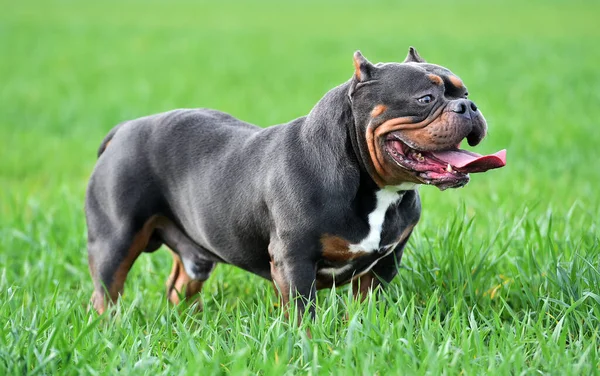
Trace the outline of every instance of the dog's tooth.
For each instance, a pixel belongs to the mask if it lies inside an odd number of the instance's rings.
[[[448,164],[446,168],[447,173],[448,172],[452,172],[452,168],[450,164]]]
[[[425,158],[420,154],[422,153],[418,153],[416,154],[416,158],[419,162],[423,162]]]

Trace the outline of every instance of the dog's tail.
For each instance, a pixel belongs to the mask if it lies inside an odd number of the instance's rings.
[[[97,154],[98,159],[106,149],[108,145],[112,139],[119,129],[124,123],[120,123],[110,130],[101,143],[99,148],[98,149]]]

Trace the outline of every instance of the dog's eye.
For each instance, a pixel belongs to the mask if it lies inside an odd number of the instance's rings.
[[[418,101],[419,102],[423,104],[427,104],[433,101],[433,96],[430,95],[426,95],[417,99]]]

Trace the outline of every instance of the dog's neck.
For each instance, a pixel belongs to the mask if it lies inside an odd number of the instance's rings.
[[[330,141],[340,143],[340,138],[346,135],[353,126],[354,121],[352,111],[349,100],[347,98],[347,93],[349,86],[349,81],[328,91],[317,103],[312,109],[305,119],[302,132],[304,138],[317,137],[320,139],[326,138]]]
[[[349,155],[354,158],[360,167],[360,183],[376,189],[377,185],[372,177],[375,172],[368,152],[361,150],[360,143],[361,137],[359,136],[360,128],[356,121],[348,95],[350,89],[353,82],[351,80],[334,88],[325,94],[306,117],[302,125],[301,137],[305,138],[308,144],[319,145],[325,144],[327,148],[341,152],[340,147],[346,150],[336,155]]]

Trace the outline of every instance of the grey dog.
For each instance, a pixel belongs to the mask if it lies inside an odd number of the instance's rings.
[[[141,252],[153,252],[164,244],[173,252],[174,264],[166,286],[169,300],[177,304],[182,298],[195,299],[217,263],[228,263],[272,281],[284,303],[296,297],[298,310],[313,313],[316,290],[351,282],[357,299],[375,287],[390,282],[397,273],[403,250],[422,213],[417,185],[430,184],[442,189],[460,187],[469,182],[469,174],[505,166],[505,151],[483,156],[458,148],[465,137],[471,146],[477,145],[486,135],[486,120],[468,96],[467,88],[457,76],[442,66],[427,64],[412,47],[403,63],[372,64],[357,51],[354,55],[355,72],[350,80],[327,92],[306,117],[264,129],[210,109],[181,109],[124,122],[112,129],[100,145],[98,161],[90,179],[86,197],[89,265],[94,283],[93,306],[100,314],[120,296],[128,273]]]

